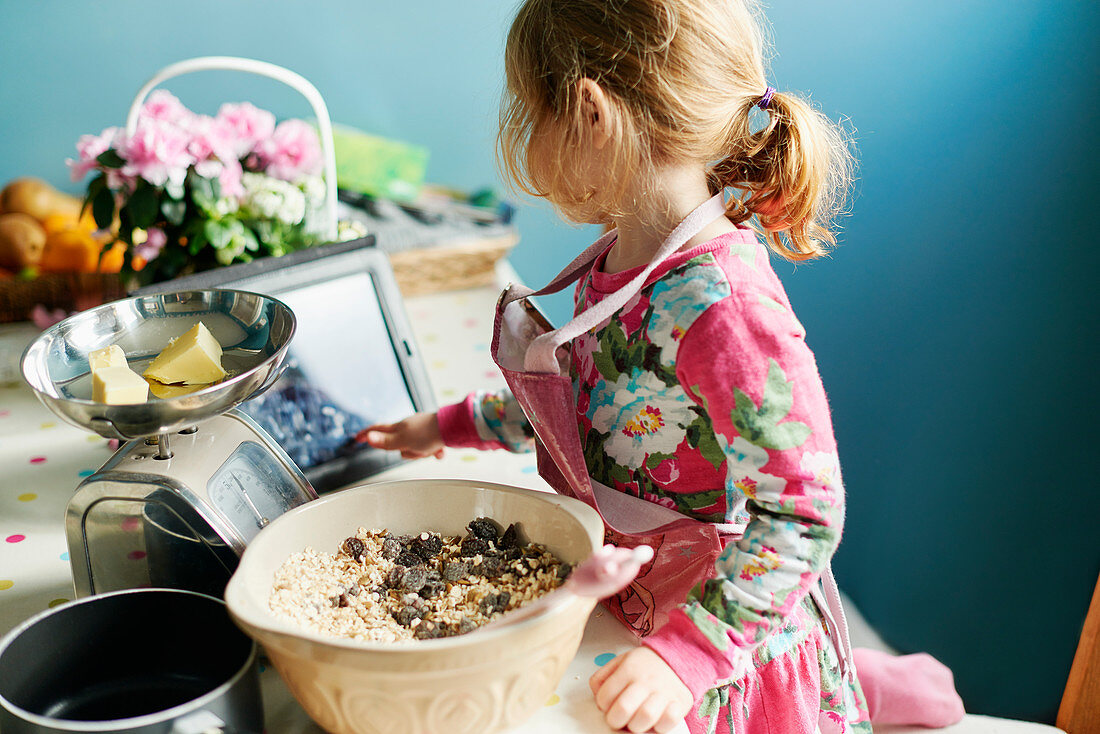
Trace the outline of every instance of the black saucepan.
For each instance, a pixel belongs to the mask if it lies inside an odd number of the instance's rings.
[[[0,730],[5,734],[38,734],[72,732],[163,734],[256,733],[264,729],[255,643],[237,629],[220,600],[193,592],[170,589],[135,589],[89,597],[57,607],[27,621],[0,640]]]

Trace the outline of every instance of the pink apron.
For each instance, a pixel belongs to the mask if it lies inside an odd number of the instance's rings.
[[[652,271],[702,229],[725,213],[723,198],[719,194],[693,211],[669,236],[646,267],[626,285],[554,331],[527,301],[528,297],[558,292],[584,275],[617,234],[608,232],[567,266],[550,284],[538,291],[512,284],[500,296],[495,315],[492,355],[535,431],[538,468],[541,476],[559,493],[581,500],[598,511],[605,522],[605,542],[629,549],[644,543],[655,549],[654,557],[625,590],[603,601],[607,609],[639,636],[646,636],[664,624],[671,610],[684,602],[693,587],[714,576],[716,559],[727,543],[738,539],[745,528],[704,522],[599,484],[589,477],[580,439],[566,345],[579,335],[604,323],[637,294]],[[847,628],[830,568],[822,576],[822,588],[812,591],[846,674],[851,659]]]

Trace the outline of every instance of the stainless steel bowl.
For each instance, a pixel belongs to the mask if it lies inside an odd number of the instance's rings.
[[[270,386],[278,377],[297,324],[292,310],[278,299],[243,291],[221,289],[184,291],[123,299],[76,314],[45,331],[25,351],[22,361],[22,375],[41,401],[60,418],[105,437],[128,440],[183,430],[229,410]],[[165,399],[151,397],[145,404],[109,405],[93,401],[88,354],[114,343],[123,348],[131,367],[140,373],[173,338],[180,336],[201,320],[223,347],[222,364],[230,375],[222,381],[191,394]]]

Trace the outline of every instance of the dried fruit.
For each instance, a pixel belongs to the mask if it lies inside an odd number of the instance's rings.
[[[485,553],[490,547],[488,540],[479,537],[472,533],[464,538],[460,546],[460,552],[463,557],[470,557]]]
[[[500,534],[500,527],[496,522],[486,517],[480,517],[470,522],[467,527],[471,534],[482,539],[492,541],[496,541]]]
[[[393,568],[386,577],[386,585],[391,588],[401,588],[404,582],[404,578],[407,568],[398,565]]]
[[[498,543],[498,547],[504,550],[508,550],[519,549],[522,543],[516,524],[512,522],[504,532]]]
[[[395,609],[392,615],[397,622],[405,627],[409,627],[413,621],[423,617],[424,612],[410,605],[406,605]]]
[[[506,570],[506,565],[502,557],[494,555],[485,555],[482,561],[475,570],[478,574],[490,579],[499,577]]]
[[[442,538],[438,535],[428,533],[424,533],[414,539],[410,545],[410,550],[417,554],[423,561],[430,561],[442,551],[443,545]]]
[[[562,579],[566,579],[570,574],[572,570],[572,565],[568,563],[562,562],[558,567],[556,571],[557,578]]]
[[[455,582],[466,576],[470,571],[470,563],[463,561],[450,561],[443,565],[442,578],[447,581]]]
[[[422,560],[419,555],[409,550],[403,550],[394,562],[401,566],[412,567],[420,564]]]
[[[446,636],[444,628],[435,621],[425,619],[414,629],[414,636],[418,639],[422,640],[427,639],[434,639]]]
[[[446,585],[441,578],[439,572],[433,570],[428,572],[425,584],[420,588],[419,593],[422,598],[431,598],[445,591]]]
[[[510,600],[510,593],[506,591],[496,593],[489,593],[479,601],[479,610],[487,617],[496,612],[502,612],[507,606]]]
[[[401,542],[395,538],[391,537],[387,537],[383,542],[381,552],[382,557],[388,560],[392,561],[398,558],[402,551],[405,550]]]
[[[359,538],[352,536],[345,540],[342,547],[345,553],[352,558],[358,560],[365,554],[365,547],[363,543]]]
[[[401,589],[411,592],[417,592],[427,583],[428,577],[427,569],[418,565],[407,569],[404,573],[400,586]]]

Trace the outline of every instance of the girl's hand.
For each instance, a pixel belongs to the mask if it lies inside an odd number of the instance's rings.
[[[681,723],[690,710],[693,702],[689,689],[661,657],[647,647],[638,647],[614,659],[598,670],[589,680],[597,706],[604,712],[607,724],[614,729],[626,728],[631,732],[655,732],[665,734]]]
[[[414,459],[432,456],[442,459],[444,446],[441,436],[436,413],[421,412],[408,417],[396,423],[373,425],[359,432],[354,439],[359,443],[365,443],[379,449],[399,451],[403,458]]]

